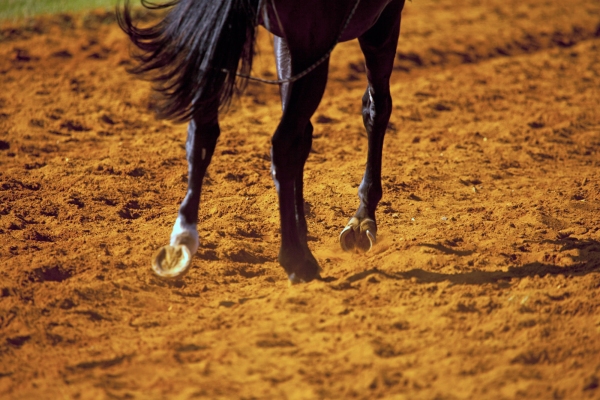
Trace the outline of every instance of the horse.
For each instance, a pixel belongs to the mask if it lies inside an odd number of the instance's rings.
[[[271,171],[279,201],[281,240],[278,260],[292,284],[320,279],[321,268],[308,246],[303,191],[303,169],[312,146],[313,128],[310,119],[321,101],[328,77],[329,55],[338,42],[357,39],[364,56],[368,84],[362,99],[362,116],[368,139],[368,151],[365,171],[358,189],[359,207],[338,237],[344,251],[367,251],[375,244],[377,236],[376,209],[382,197],[381,171],[383,142],[392,109],[389,83],[400,32],[401,14],[406,0],[172,0],[161,5],[140,0],[148,9],[165,9],[159,21],[146,27],[135,25],[129,0],[121,6],[116,6],[119,26],[129,37],[134,46],[133,56],[137,63],[128,72],[151,81],[162,99],[157,112],[159,117],[187,123],[186,157],[188,164],[188,187],[170,236],[170,244],[159,249],[151,262],[154,272],[164,278],[179,277],[189,269],[192,258],[199,247],[198,215],[203,179],[212,157],[220,134],[219,115],[229,103],[233,95],[243,91],[251,71],[257,28],[262,24],[273,36],[276,66],[279,79],[271,83],[279,83],[283,114],[271,140]]]

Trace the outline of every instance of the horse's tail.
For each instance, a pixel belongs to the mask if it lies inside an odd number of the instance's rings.
[[[158,108],[159,117],[182,122],[188,120],[199,110],[206,106],[227,105],[235,92],[242,89],[246,82],[244,79],[236,80],[236,72],[247,75],[251,70],[257,24],[258,0],[172,0],[163,4],[156,4],[148,0],[140,0],[147,9],[170,9],[165,17],[159,22],[147,27],[139,27],[133,24],[130,0],[125,0],[123,8],[117,7],[117,14],[119,25],[139,50],[132,55],[139,63],[128,71],[153,82],[155,89],[163,95]]]

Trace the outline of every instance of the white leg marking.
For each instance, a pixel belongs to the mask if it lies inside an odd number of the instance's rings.
[[[199,237],[197,229],[195,224],[187,224],[182,222],[181,217],[178,217],[175,223],[171,234],[170,243],[171,246],[184,245],[188,247],[192,256],[196,253],[199,246]]]

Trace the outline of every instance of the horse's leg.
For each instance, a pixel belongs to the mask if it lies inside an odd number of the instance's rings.
[[[313,132],[312,122],[308,121],[299,149],[300,153],[300,161],[301,163],[299,176],[294,180],[295,204],[297,219],[297,228],[301,240],[306,240],[307,234],[307,228],[304,209],[303,186],[303,172],[305,163],[309,155],[312,146]],[[289,79],[292,75],[291,56],[288,48],[284,40],[280,37],[274,36],[274,42],[276,65],[279,79]],[[291,83],[285,83],[280,86],[280,92],[282,104],[282,110],[285,111],[287,104],[289,91]]]
[[[327,80],[328,62],[325,62],[308,75],[293,83],[282,85],[283,116],[272,140],[272,171],[279,198],[281,229],[281,246],[279,254],[279,261],[287,273],[291,283],[307,282],[319,276],[319,265],[309,249],[306,238],[307,232],[304,210],[303,187],[303,168],[312,143],[312,126],[309,119],[315,111],[322,97]],[[276,55],[279,73],[282,78],[289,77],[293,71],[289,51],[282,39],[275,39]]]
[[[191,259],[199,247],[199,238],[197,229],[198,211],[202,187],[203,178],[210,163],[220,132],[218,121],[218,104],[204,108],[201,115],[194,116],[188,125],[188,132],[186,146],[186,153],[188,164],[188,190],[182,203],[170,237],[170,245],[162,248],[158,251],[153,262],[153,269],[159,276],[170,277],[178,276],[186,272],[191,264]]]
[[[340,235],[340,242],[343,249],[347,251],[354,249],[365,251],[369,250],[376,241],[377,228],[375,214],[376,208],[382,196],[381,173],[382,153],[384,137],[392,109],[392,102],[389,85],[400,29],[400,15],[405,0],[394,0],[384,10],[375,25],[359,38],[359,43],[364,54],[368,81],[368,85],[362,100],[363,110],[363,120],[368,136],[368,149],[366,169],[358,191],[360,206]]]

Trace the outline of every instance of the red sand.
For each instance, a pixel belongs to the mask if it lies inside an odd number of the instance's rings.
[[[151,274],[150,260],[154,250],[166,243],[186,186],[185,127],[154,120],[149,86],[126,75],[128,43],[110,15],[60,16],[0,28],[0,397],[19,399],[275,398],[600,399],[600,3],[580,0],[564,2],[490,0],[466,2],[416,0],[406,6],[393,86],[394,110],[384,152],[384,197],[378,212],[380,241],[368,255],[342,254],[336,238],[358,204],[356,193],[366,159],[366,140],[359,109],[365,81],[357,43],[344,43],[334,52],[327,93],[314,119],[316,140],[306,168],[306,194],[311,246],[328,280],[291,287],[277,262],[278,220],[276,196],[269,173],[269,140],[280,114],[277,88],[253,84],[222,120],[222,134],[202,197],[200,230],[201,246],[189,275],[175,283],[161,280]],[[273,76],[274,69],[268,35],[263,35],[255,73]]]

